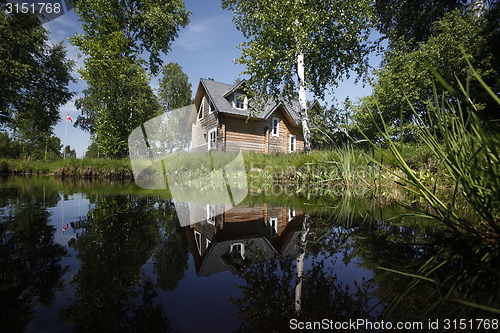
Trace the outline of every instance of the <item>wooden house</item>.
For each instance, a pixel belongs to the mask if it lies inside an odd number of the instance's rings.
[[[217,82],[211,79],[201,79],[195,96],[193,109],[190,119],[192,134],[192,150],[211,150],[232,151],[236,150],[249,151],[256,151],[264,153],[277,152],[288,153],[302,151],[304,147],[304,142],[300,117],[298,113],[299,105],[297,101],[287,103],[270,101],[258,103],[245,95],[244,90],[245,81],[232,85]]]

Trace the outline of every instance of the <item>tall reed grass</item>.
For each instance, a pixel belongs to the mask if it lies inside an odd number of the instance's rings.
[[[433,183],[429,184],[428,179],[414,169],[403,156],[400,145],[391,136],[382,118],[381,132],[399,171],[395,172],[382,163],[378,164],[398,179],[397,183],[415,195],[424,205],[416,206],[413,202],[405,205],[415,211],[415,215],[435,219],[452,230],[457,237],[453,237],[434,255],[414,273],[380,267],[381,269],[413,278],[406,290],[417,288],[421,282],[436,284],[436,301],[428,308],[428,313],[435,313],[437,309],[451,315],[466,313],[472,309],[496,314],[500,313],[498,297],[495,293],[498,288],[498,261],[500,250],[500,137],[498,119],[483,119],[479,116],[480,106],[476,104],[465,86],[459,83],[460,90],[453,89],[437,72],[433,73],[452,98],[438,97],[436,87],[434,86],[434,103],[428,110],[427,118],[423,118],[413,110],[422,143],[429,149],[434,160],[439,161]],[[489,94],[500,110],[500,99],[483,81],[471,67],[475,77]],[[451,195],[437,190],[444,176],[452,185]],[[386,314],[397,308],[405,296],[406,292],[396,296],[390,305],[386,310]],[[384,156],[384,149],[372,142],[373,146]]]
[[[453,193],[450,199],[440,196],[436,190],[440,177],[435,177],[433,186],[429,186],[420,174],[411,168],[403,156],[399,144],[389,134],[388,128],[383,121],[381,131],[389,150],[401,172],[397,173],[382,165],[388,171],[399,179],[398,183],[427,203],[427,207],[417,210],[421,214],[439,220],[455,232],[461,234],[473,235],[487,241],[500,241],[500,161],[499,153],[500,141],[500,134],[492,129],[492,125],[477,115],[479,107],[461,84],[459,93],[446,83],[442,82],[444,86],[455,98],[454,102],[445,101],[444,98],[439,99],[434,87],[434,105],[428,109],[428,116],[425,120],[414,110],[414,114],[419,130],[419,137],[429,149],[436,160],[441,162],[438,166],[440,173],[450,179],[453,185]],[[486,87],[496,102],[500,105],[499,98]],[[381,150],[379,146],[372,143],[376,149]],[[470,210],[474,214],[463,214]]]

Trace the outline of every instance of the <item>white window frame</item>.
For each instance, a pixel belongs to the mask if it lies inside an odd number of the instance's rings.
[[[214,204],[207,204],[207,223],[212,224],[210,225],[215,225],[217,213],[216,212],[216,205]]]
[[[200,106],[198,110],[197,119],[197,121],[201,121],[204,117],[204,112],[203,108],[204,104],[204,99],[202,99]]]
[[[291,221],[296,215],[296,214],[295,210],[291,209],[289,209],[289,219],[287,220]]]
[[[202,237],[201,233],[195,230],[194,231],[194,236],[198,251],[201,257],[201,249]]]
[[[230,252],[231,258],[236,259],[245,259],[245,245],[242,243],[233,243],[230,248]],[[239,253],[239,258],[234,254]],[[239,250],[238,248],[239,246]]]
[[[212,128],[214,129],[209,130],[207,134],[208,140],[208,142],[207,147],[208,145],[208,151],[215,150],[217,149],[217,128]],[[215,133],[215,137],[214,135],[215,140],[212,144],[211,135],[213,133]],[[211,145],[213,144],[214,146]]]
[[[297,150],[297,140],[296,135],[292,134],[290,134],[290,152],[296,152]]]
[[[247,96],[243,95],[245,94],[235,92],[233,98],[233,107],[237,108],[235,109],[246,110],[248,106],[248,101]],[[239,100],[242,104],[242,107],[238,107],[238,104]],[[243,96],[243,98],[240,97]]]
[[[279,137],[279,130],[280,118],[274,117],[273,116],[272,121],[271,135],[275,137]],[[276,123],[276,128],[275,125],[275,121]],[[276,129],[276,134],[275,132]]]
[[[270,235],[272,237],[276,237],[278,234],[278,217],[272,217],[269,219]]]

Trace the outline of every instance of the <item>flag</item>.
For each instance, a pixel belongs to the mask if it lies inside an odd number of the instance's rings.
[[[71,119],[69,112],[67,115],[67,120],[70,120],[68,121],[73,122],[72,117]]]

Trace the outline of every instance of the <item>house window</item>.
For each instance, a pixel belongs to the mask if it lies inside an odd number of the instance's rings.
[[[246,109],[247,107],[247,98],[244,94],[238,93],[234,93],[234,95],[233,106],[238,109]]]
[[[230,250],[231,258],[234,260],[240,259],[244,259],[245,257],[245,248],[243,243],[234,243],[236,244],[232,244]]]
[[[279,125],[280,119],[275,117],[273,117],[272,120],[272,136],[279,136]]]
[[[277,236],[278,226],[278,219],[277,217],[273,217],[269,219],[270,235],[271,237],[275,237]]]
[[[207,222],[210,224],[215,225],[216,217],[216,206],[213,204],[207,204]]]
[[[215,150],[217,146],[217,130],[216,128],[211,130],[208,133],[208,150]]]
[[[296,150],[296,135],[291,134],[290,137],[290,152],[295,152]]]
[[[210,100],[209,105],[209,109],[208,113],[211,114],[214,112],[215,108],[212,102]]]
[[[201,254],[202,246],[201,248],[202,240],[201,233],[195,230],[194,233],[196,245],[199,253],[201,256]]]
[[[204,99],[202,99],[198,112],[197,121],[198,119],[198,121],[203,119],[203,113]]]
[[[295,210],[291,209],[289,209],[289,221],[290,221],[294,218],[296,214]]]

